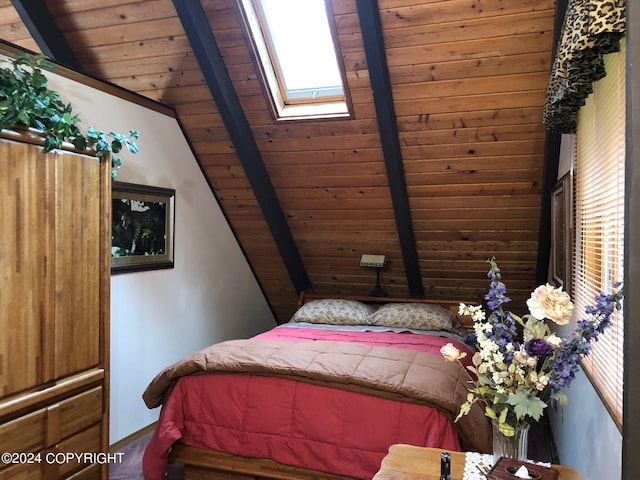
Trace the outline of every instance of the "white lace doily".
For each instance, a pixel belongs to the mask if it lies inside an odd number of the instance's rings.
[[[489,454],[482,454],[475,452],[466,452],[465,457],[465,463],[463,480],[486,480],[486,478],[480,471],[479,467],[487,467],[490,469],[493,465],[493,455]],[[543,466],[549,467],[551,463],[529,461]]]
[[[486,467],[491,468],[493,465],[493,455],[489,454],[482,454],[475,452],[467,452],[465,456],[465,463],[463,480],[486,480],[486,477],[480,472],[479,467]]]

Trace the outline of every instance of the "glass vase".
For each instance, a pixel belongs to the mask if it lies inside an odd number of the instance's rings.
[[[527,458],[529,425],[527,424],[516,428],[514,436],[506,436],[498,430],[498,422],[492,421],[493,437],[493,459],[495,464],[501,456],[526,462]]]

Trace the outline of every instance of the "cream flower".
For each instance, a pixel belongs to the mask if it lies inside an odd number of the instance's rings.
[[[448,343],[442,347],[441,346],[440,352],[445,359],[449,361],[457,361],[467,356],[466,352],[462,352],[451,343]]]
[[[549,377],[545,375],[541,375],[535,383],[536,388],[538,391],[542,391],[547,386],[549,379]]]
[[[558,337],[556,334],[552,334],[546,339],[549,344],[555,349],[559,348],[561,346],[562,342],[562,338]]]
[[[568,294],[563,291],[561,287],[555,288],[547,283],[546,285],[537,287],[532,293],[530,299],[527,300],[527,305],[532,316],[539,320],[548,318],[559,325],[564,325],[568,323],[573,309],[573,304]]]
[[[480,352],[475,352],[472,358],[472,362],[475,366],[479,366],[482,362],[482,360]]]

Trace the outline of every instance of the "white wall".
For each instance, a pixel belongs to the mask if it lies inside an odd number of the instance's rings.
[[[560,463],[581,471],[583,480],[615,480],[621,478],[622,447],[622,436],[591,383],[581,369],[575,380],[567,391],[569,402],[566,407],[551,407],[549,413],[553,435],[557,446]],[[558,179],[569,171],[574,150],[575,135],[563,135],[560,156]],[[558,332],[562,334],[569,333],[566,327]]]
[[[119,171],[117,180],[176,189],[175,248],[175,268],[113,275],[111,282],[111,347],[110,443],[114,443],[157,420],[159,409],[148,410],[141,399],[141,394],[148,383],[161,369],[193,351],[221,340],[247,337],[274,327],[276,322],[248,265],[175,120],[167,116],[49,73],[50,86],[72,104],[83,120],[81,127],[93,126],[104,131],[115,130],[124,134],[133,128],[142,132],[138,143],[140,153],[134,156],[128,153],[122,154],[123,166]]]
[[[621,478],[622,447],[622,436],[587,377],[581,370],[575,381],[566,392],[569,398],[569,403],[566,407],[551,408],[550,415],[553,434],[557,445],[560,462],[581,472],[583,480],[615,480]]]

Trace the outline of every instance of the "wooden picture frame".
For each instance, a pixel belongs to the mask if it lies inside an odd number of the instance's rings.
[[[551,240],[550,273],[551,280],[557,287],[562,286],[565,291],[569,292],[571,275],[571,248],[572,244],[571,235],[572,204],[571,199],[571,175],[566,173],[557,183],[552,190],[551,207]]]
[[[111,272],[116,273],[170,268],[174,267],[175,190],[171,189],[120,182],[112,182],[112,225]]]

